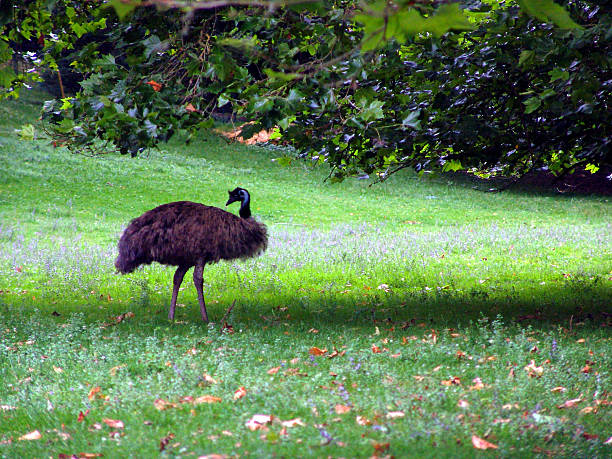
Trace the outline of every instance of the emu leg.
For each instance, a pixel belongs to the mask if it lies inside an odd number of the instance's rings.
[[[174,319],[175,312],[175,308],[178,294],[179,288],[183,280],[185,274],[190,267],[188,266],[179,266],[176,271],[174,275],[173,282],[173,291],[172,295],[171,304],[168,317],[171,321]]]
[[[199,264],[195,266],[193,274],[194,285],[195,285],[197,291],[200,308],[201,316],[203,321],[208,322],[208,318],[203,294],[203,274],[204,264]]]

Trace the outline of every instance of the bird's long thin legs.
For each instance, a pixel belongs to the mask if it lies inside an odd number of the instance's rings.
[[[208,322],[208,320],[203,293],[203,274],[204,264],[199,264],[195,266],[193,274],[194,285],[195,285],[197,291],[200,308],[201,315],[203,321]]]
[[[171,321],[174,319],[176,303],[179,289],[182,282],[185,274],[190,267],[191,266],[179,266],[176,271],[174,275],[173,282],[173,291],[172,295],[171,304],[168,317]]]

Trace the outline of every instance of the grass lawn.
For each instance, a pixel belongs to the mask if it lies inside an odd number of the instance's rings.
[[[407,457],[540,456],[611,457],[612,445],[612,208],[609,198],[525,192],[484,193],[442,177],[420,179],[407,171],[378,186],[356,179],[333,185],[323,181],[327,170],[296,163],[285,167],[272,160],[281,154],[265,148],[231,144],[207,133],[188,146],[178,138],[147,158],[133,159],[114,155],[95,158],[72,155],[42,140],[20,141],[13,131],[26,122],[36,123],[40,93],[0,103],[0,457],[93,457],[94,453],[106,457],[225,457]],[[260,259],[207,266],[204,272],[205,297],[212,324],[201,323],[190,272],[185,278],[174,323],[167,320],[173,269],[152,264],[124,277],[113,272],[117,238],[129,220],[162,203],[185,199],[223,207],[229,189],[242,185],[251,192],[253,213],[268,225],[271,246]],[[225,328],[221,319],[235,300]]]

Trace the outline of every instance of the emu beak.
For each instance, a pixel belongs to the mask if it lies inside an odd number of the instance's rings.
[[[226,204],[226,206],[227,206],[232,203],[238,200],[232,196],[231,197],[231,193],[230,196]]]

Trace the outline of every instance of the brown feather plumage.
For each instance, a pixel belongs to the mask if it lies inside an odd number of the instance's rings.
[[[244,259],[256,256],[267,248],[267,230],[265,225],[250,217],[242,218],[218,208],[187,201],[181,201],[165,204],[148,211],[132,221],[122,234],[118,245],[119,255],[115,263],[117,270],[122,273],[130,273],[143,264],[158,262],[162,264],[178,266],[177,274],[182,270],[178,283],[179,285],[186,270],[193,266],[202,266],[223,260]],[[247,193],[247,201],[242,203],[241,216],[245,209],[250,216],[248,197]],[[175,291],[170,316],[174,315]],[[205,311],[202,298],[201,306],[204,319]],[[177,280],[175,274],[175,290],[178,291]]]

